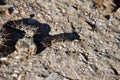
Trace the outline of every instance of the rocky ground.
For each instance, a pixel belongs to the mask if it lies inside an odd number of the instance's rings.
[[[120,0],[1,0],[0,3],[0,61],[0,80],[120,80]],[[21,29],[13,26],[19,26],[20,24],[19,22],[14,25],[10,21],[20,21],[24,18],[28,19],[28,23],[35,24],[36,26],[37,22],[41,28],[39,32],[41,36],[36,37],[35,35],[36,27],[25,27],[28,25],[23,25]],[[48,43],[46,36],[50,37],[52,44],[44,47],[39,45],[39,41],[41,42]],[[72,34],[74,29],[79,37],[77,37]],[[58,40],[62,39],[61,35],[65,37],[70,40],[65,39],[61,41]],[[6,26],[9,22],[10,22],[10,26]],[[58,36],[54,38],[50,36]],[[7,35],[13,35],[10,37]],[[37,42],[33,41],[37,39]],[[36,53],[36,49],[39,51]],[[69,35],[69,37],[66,36]]]

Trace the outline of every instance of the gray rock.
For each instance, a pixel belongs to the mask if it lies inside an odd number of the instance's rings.
[[[48,80],[62,80],[62,78],[56,73],[52,73],[45,79]]]

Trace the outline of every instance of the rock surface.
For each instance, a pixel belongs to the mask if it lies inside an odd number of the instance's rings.
[[[4,5],[14,5],[14,9],[19,12],[15,14],[5,15],[7,14],[1,14],[0,17],[1,21],[0,22],[0,80],[119,80],[120,78],[120,14],[119,16],[120,10],[120,0],[1,0]],[[21,22],[26,23],[21,25]],[[15,26],[14,24],[15,21]]]

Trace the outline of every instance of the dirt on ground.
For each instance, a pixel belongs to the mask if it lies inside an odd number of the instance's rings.
[[[0,80],[120,80],[120,0],[0,0]]]

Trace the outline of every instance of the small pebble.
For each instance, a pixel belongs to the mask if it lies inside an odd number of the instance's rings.
[[[14,10],[12,14],[18,14],[19,12],[20,11]]]
[[[16,74],[11,74],[13,75],[11,76],[16,78],[18,75]]]
[[[25,15],[25,12],[22,10],[20,10],[20,14],[23,15]]]
[[[16,60],[20,59],[20,56],[15,56],[15,59],[18,59]]]
[[[7,9],[5,9],[4,12],[6,15],[10,15],[9,10]]]
[[[0,61],[7,61],[9,59],[6,57],[2,57],[4,58],[0,58]]]

